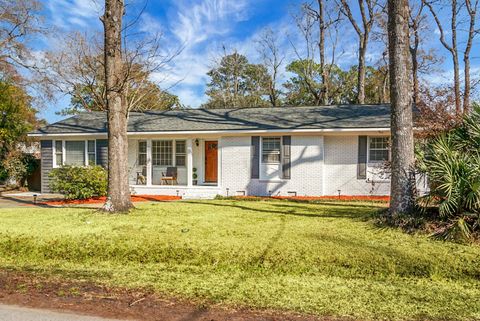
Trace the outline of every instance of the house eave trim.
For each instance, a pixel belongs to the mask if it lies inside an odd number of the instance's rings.
[[[254,130],[219,130],[197,131],[161,131],[127,132],[127,135],[132,136],[159,135],[187,135],[210,134],[244,134],[283,133],[337,133],[360,132],[390,132],[390,128],[383,127],[381,128],[337,128],[315,129],[276,129]],[[30,137],[63,137],[86,136],[99,136],[106,137],[108,133],[32,133],[27,135]]]

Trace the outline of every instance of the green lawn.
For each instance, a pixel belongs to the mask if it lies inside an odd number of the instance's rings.
[[[367,319],[480,319],[480,246],[448,243],[432,240],[422,235],[408,235],[396,230],[376,228],[368,219],[380,206],[364,203],[333,203],[311,204],[282,201],[253,201],[217,200],[142,204],[130,215],[115,216],[98,213],[90,209],[0,209],[0,268],[11,268],[49,275],[59,275],[76,280],[89,280],[124,287],[150,287],[160,293],[233,305],[290,310],[321,315],[350,316]]]

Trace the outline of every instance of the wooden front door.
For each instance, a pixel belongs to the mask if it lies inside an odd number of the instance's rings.
[[[217,183],[218,167],[218,141],[205,141],[205,182],[213,183]]]

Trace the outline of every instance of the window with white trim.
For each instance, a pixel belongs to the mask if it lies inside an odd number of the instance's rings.
[[[95,140],[88,140],[87,143],[87,147],[88,165],[92,166],[95,165],[96,165],[96,151]]]
[[[55,140],[55,165],[58,166],[62,166],[63,164],[63,144],[61,140],[57,140],[56,142]]]
[[[138,165],[141,166],[146,166],[147,164],[147,142],[145,141],[139,141],[138,144]]]
[[[173,156],[173,142],[170,140],[159,140],[155,141],[152,141],[152,165],[157,166],[172,166]]]
[[[96,164],[96,140],[55,140],[54,149],[54,166],[59,167],[64,165],[77,166],[82,166],[89,165],[91,166]]]
[[[369,161],[372,162],[376,162],[389,161],[390,155],[390,142],[389,137],[370,137],[369,140]]]
[[[85,141],[65,141],[65,165],[80,166],[84,166],[85,164]]]
[[[186,141],[184,140],[179,140],[175,141],[175,154],[176,166],[185,166],[186,164]]]
[[[275,164],[280,163],[281,155],[281,141],[280,137],[262,137],[262,163],[273,163]]]

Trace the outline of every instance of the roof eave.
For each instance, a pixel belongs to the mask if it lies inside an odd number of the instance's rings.
[[[131,136],[142,135],[184,135],[207,134],[246,134],[250,133],[254,134],[271,133],[331,133],[365,132],[381,132],[390,131],[390,127],[374,127],[364,128],[355,127],[351,128],[339,128],[309,129],[304,129],[300,128],[296,129],[254,129],[226,130],[208,130],[186,131],[141,131],[127,132],[127,135]],[[93,136],[106,136],[107,132],[93,132],[91,133],[28,133],[29,137],[62,137]]]

